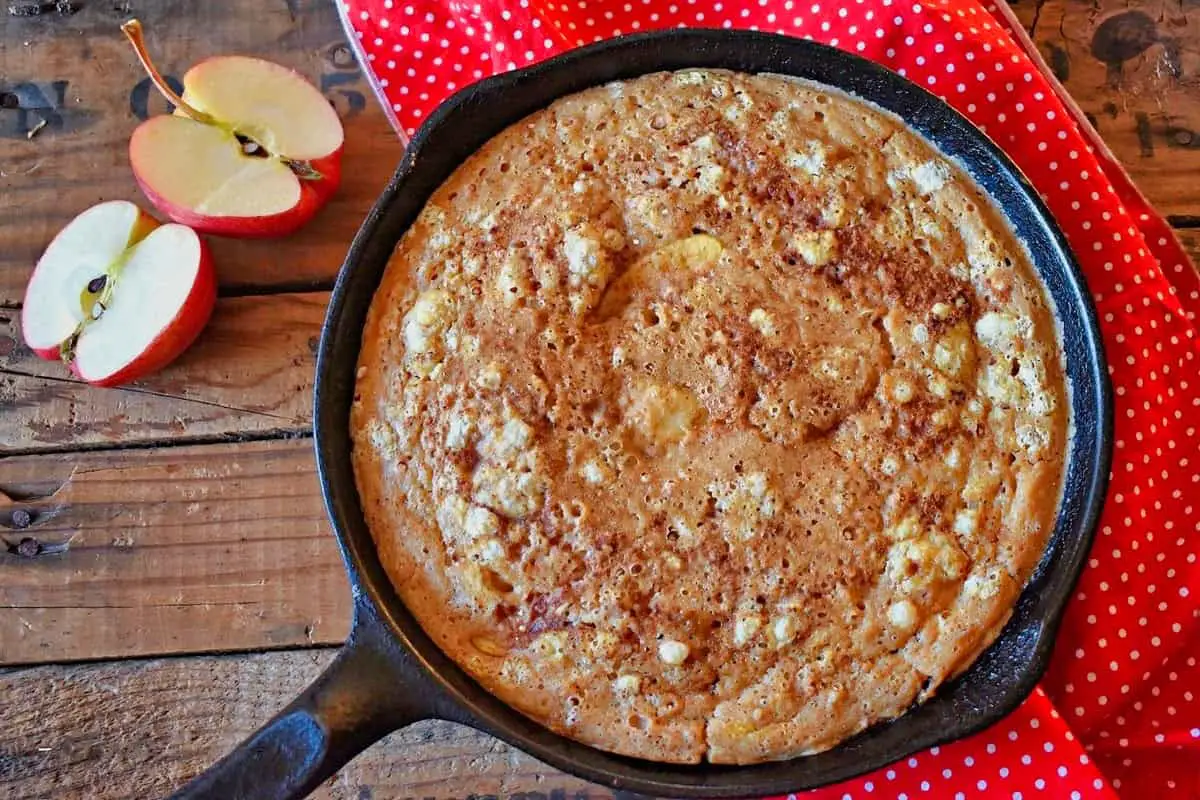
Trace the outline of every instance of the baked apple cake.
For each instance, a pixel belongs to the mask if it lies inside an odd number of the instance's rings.
[[[1054,528],[1069,440],[1069,414],[1056,316],[1021,243],[968,175],[895,116],[830,88],[780,76],[691,70],[647,75],[569,95],[493,137],[436,190],[394,252],[365,325],[352,418],[356,477],[366,515],[384,564],[403,601],[442,649],[487,690],[546,727],[600,749],[665,762],[750,763],[821,751],[920,702],[967,665],[998,635]]]

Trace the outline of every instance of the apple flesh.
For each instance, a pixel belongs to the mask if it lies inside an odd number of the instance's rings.
[[[123,253],[146,237],[159,223],[132,202],[114,201],[99,204],[81,213],[56,235],[42,255],[27,285],[22,308],[22,334],[27,345],[42,358],[56,361],[60,356],[60,346],[75,330],[91,311],[91,303],[84,309],[86,287],[105,272]]]
[[[37,264],[27,288],[22,309],[22,334],[28,346],[42,358],[68,361],[72,372],[85,381],[101,387],[124,384],[166,366],[190,345],[208,321],[216,301],[216,277],[206,245],[193,230],[178,224],[161,225],[131,202],[115,201],[98,204],[79,215],[55,237]]]
[[[228,236],[263,237],[286,235],[305,225],[330,198],[340,183],[344,133],[336,111],[315,87],[296,72],[273,62],[242,56],[213,57],[194,66],[184,77],[183,103],[174,114],[152,118],[135,129],[129,151],[134,175],[147,198],[167,217],[203,233]]]

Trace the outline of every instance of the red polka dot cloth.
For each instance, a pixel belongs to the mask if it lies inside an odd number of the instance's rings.
[[[1016,712],[980,735],[927,751],[861,778],[804,795],[816,798],[1200,798],[1200,565],[1196,564],[1200,524],[1200,376],[1195,316],[1200,307],[1198,276],[1162,218],[1152,210],[1047,69],[1008,8],[964,0],[355,0],[338,3],[371,83],[401,136],[408,136],[444,97],[482,77],[530,64],[582,44],[626,33],[672,27],[749,28],[814,39],[872,59],[941,96],[999,143],[1042,193],[1081,262],[1100,315],[1115,393],[1116,410],[1113,475],[1095,546],[1058,638],[1051,668],[1038,688]]]

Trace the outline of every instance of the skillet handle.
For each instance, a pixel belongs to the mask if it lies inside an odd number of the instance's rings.
[[[301,800],[364,749],[393,731],[434,715],[428,692],[409,680],[415,669],[402,649],[390,639],[372,610],[358,606],[354,626],[345,646],[331,665],[291,703],[232,752],[171,796],[173,800]]]

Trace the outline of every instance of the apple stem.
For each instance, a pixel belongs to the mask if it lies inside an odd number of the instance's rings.
[[[174,105],[195,121],[228,129],[212,116],[195,108],[188,103],[170,86],[151,60],[145,42],[143,25],[135,18],[127,21],[121,25],[121,30],[129,41],[151,81],[166,100]],[[307,161],[300,161],[279,157],[301,180],[321,180],[324,176]],[[266,157],[271,156],[264,147],[247,135],[231,130],[241,144],[244,155],[251,157]]]
[[[208,124],[214,124],[214,119],[209,115],[194,108],[175,92],[155,66],[150,58],[146,47],[143,28],[139,20],[131,19],[121,25],[121,29],[131,44],[143,67],[154,85],[164,97],[194,120]]]

